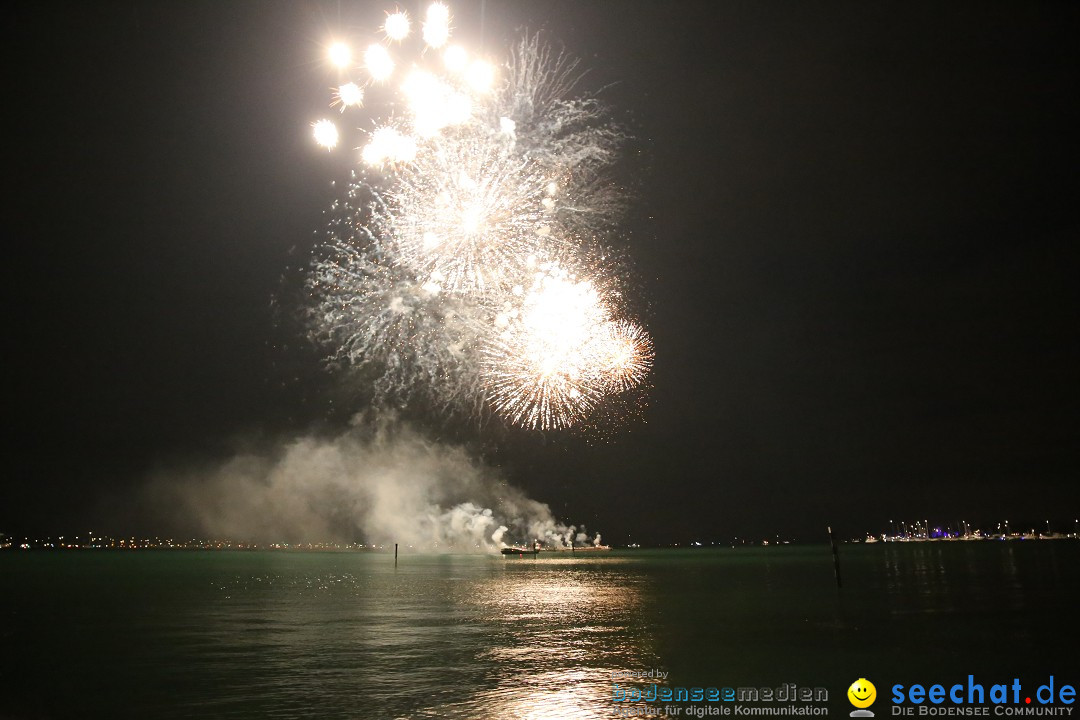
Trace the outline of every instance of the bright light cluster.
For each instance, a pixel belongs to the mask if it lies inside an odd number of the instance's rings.
[[[436,1],[416,24],[401,10],[386,15],[381,28],[385,41],[368,46],[358,64],[345,44],[330,46],[331,64],[355,76],[337,87],[335,101],[343,112],[386,107],[386,117],[369,116],[350,196],[333,208],[330,241],[311,272],[313,334],[371,381],[376,400],[399,405],[420,399],[446,412],[494,413],[511,424],[538,429],[559,429],[582,423],[603,402],[640,388],[651,367],[654,348],[644,328],[624,316],[618,266],[603,244],[613,233],[624,201],[606,174],[624,137],[596,99],[576,92],[577,62],[551,50],[535,36],[522,37],[501,69],[451,40],[451,14],[446,5]],[[316,142],[328,148],[338,144],[337,128],[325,120],[315,124]]]
[[[389,40],[402,41],[409,35],[411,28],[411,23],[407,14],[401,10],[388,15],[386,20],[383,26],[383,30]]]
[[[316,143],[321,146],[328,149],[332,149],[338,144],[339,134],[336,125],[331,121],[327,119],[323,119],[313,123],[313,133]]]
[[[364,53],[364,65],[370,75],[371,79],[377,82],[383,82],[388,80],[391,76],[395,68],[395,64],[388,50],[382,44],[371,44]]]
[[[362,104],[364,95],[363,89],[353,82],[348,82],[338,87],[336,94],[336,102],[340,104],[342,113],[349,107],[357,107]]]
[[[335,42],[328,47],[328,56],[331,63],[339,69],[344,69],[348,67],[351,61],[352,57],[351,49],[345,43],[339,42]]]
[[[426,44],[433,48],[440,48],[444,46],[450,37],[450,15],[448,7],[440,2],[435,2],[428,8],[423,26],[423,38]]]
[[[414,139],[401,133],[393,127],[384,127],[377,130],[372,134],[370,142],[363,148],[362,156],[365,163],[372,166],[381,166],[388,163],[408,163],[415,158],[417,147]]]
[[[532,287],[528,291],[520,290],[522,301],[496,316],[496,325],[500,330],[496,341],[486,348],[481,361],[494,408],[516,424],[543,429],[568,426],[582,419],[609,393],[629,389],[643,380],[652,360],[651,344],[638,326],[614,320],[612,308],[591,280],[574,278],[556,265],[550,264],[534,276]]]

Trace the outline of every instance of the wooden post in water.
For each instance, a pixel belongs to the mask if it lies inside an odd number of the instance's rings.
[[[837,587],[842,588],[841,576],[840,571],[840,566],[836,542],[830,525],[827,529],[830,541],[834,567],[834,571]]]
[[[398,543],[395,543],[394,550],[394,561],[395,567],[397,566],[398,558]]]

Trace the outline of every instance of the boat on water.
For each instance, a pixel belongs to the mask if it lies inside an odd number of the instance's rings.
[[[543,549],[558,552],[572,552],[576,553],[585,552],[610,551],[611,547],[607,545],[587,545],[583,546],[562,546]]]
[[[500,551],[502,555],[523,555],[530,554],[534,555],[543,552],[573,552],[571,553],[606,551],[610,551],[611,547],[607,545],[563,546],[542,546],[539,542],[532,546],[513,546],[502,548]]]

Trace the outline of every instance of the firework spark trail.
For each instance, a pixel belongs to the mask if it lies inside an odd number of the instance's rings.
[[[509,141],[476,137],[477,133],[454,132],[417,156],[416,161],[404,167],[386,197],[394,210],[389,219],[389,236],[394,239],[399,260],[422,278],[437,274],[444,289],[460,294],[504,293],[520,281],[521,260],[557,243],[551,236],[551,212],[545,207],[550,177],[533,161],[510,152]]]
[[[373,389],[375,403],[397,406],[419,398],[445,413],[460,409],[477,410],[482,393],[477,375],[469,371],[488,324],[479,321],[475,307],[456,296],[447,296],[432,282],[420,282],[400,265],[387,260],[387,254],[372,228],[378,228],[385,214],[378,194],[359,184],[353,184],[346,199],[335,206],[327,254],[315,266],[307,282],[319,299],[310,316],[316,333],[333,348],[333,356],[363,370]],[[368,218],[365,225],[355,221],[360,214]]]
[[[339,86],[336,102],[343,110],[370,105],[375,94],[390,95],[398,112],[374,127],[360,155],[368,170],[351,186],[349,202],[338,208],[325,254],[315,262],[309,283],[315,301],[313,334],[373,380],[375,399],[404,403],[421,397],[447,412],[488,408],[512,424],[539,429],[557,429],[577,424],[605,399],[640,386],[651,366],[654,349],[644,328],[623,316],[614,268],[604,247],[624,208],[624,200],[605,176],[625,138],[597,99],[576,91],[582,75],[578,61],[548,47],[536,34],[521,37],[501,71],[457,45],[450,45],[451,19],[447,7],[437,2],[417,24],[402,12],[387,15],[383,28],[387,42],[370,46],[357,61],[347,46],[335,44],[330,55],[336,67],[366,72],[365,88],[352,81]],[[422,60],[409,65],[399,55],[403,43],[416,27],[426,46]],[[339,140],[332,122],[315,124],[317,142],[331,149]]]
[[[552,262],[539,266],[530,289],[521,289],[522,298],[517,305],[508,303],[496,319],[498,338],[483,348],[481,366],[492,406],[517,425],[546,429],[570,426],[587,415],[607,394],[625,391],[641,383],[651,364],[651,343],[642,329],[633,323],[615,319],[609,293],[596,286],[593,280],[578,278]]]

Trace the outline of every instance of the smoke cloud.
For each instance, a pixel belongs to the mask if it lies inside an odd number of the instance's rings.
[[[194,526],[206,536],[263,542],[362,542],[379,545],[397,543],[426,551],[489,552],[511,543],[539,541],[555,547],[590,542],[583,529],[556,523],[548,505],[528,498],[522,491],[507,484],[495,471],[469,456],[463,448],[431,441],[403,423],[391,422],[369,423],[359,419],[345,432],[331,439],[304,435],[266,451],[240,453],[220,465],[205,471],[161,474],[149,484],[151,504],[168,507],[181,525]]]

